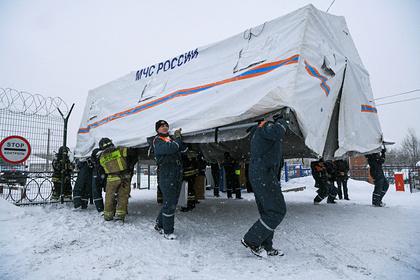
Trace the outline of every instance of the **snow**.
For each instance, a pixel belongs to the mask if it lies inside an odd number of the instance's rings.
[[[206,200],[202,201],[193,212],[177,212],[175,224],[178,241],[168,241],[153,230],[154,220],[160,207],[155,202],[155,190],[132,190],[127,220],[125,224],[114,222],[105,222],[92,205],[86,211],[73,211],[71,206],[59,204],[18,208],[0,199],[0,279],[205,279],[396,279],[420,279],[420,193],[395,192],[395,186],[391,187],[384,199],[387,204],[385,208],[370,207],[372,185],[364,182],[349,180],[349,201],[340,201],[335,205],[328,204],[312,205],[315,194],[312,177],[303,177],[283,184],[283,189],[306,186],[305,191],[284,193],[288,209],[286,217],[275,233],[273,244],[286,252],[285,257],[271,257],[260,260],[251,255],[239,242],[242,237],[258,216],[256,206],[252,194],[243,193],[244,200],[227,200],[222,193],[223,198],[215,198],[208,191]]]

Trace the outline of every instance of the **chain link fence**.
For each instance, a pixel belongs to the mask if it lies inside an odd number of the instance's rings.
[[[9,136],[20,136],[26,138],[29,142],[31,146],[31,155],[25,162],[17,164],[10,164],[0,157],[0,197],[11,201],[16,204],[31,203],[46,203],[51,195],[52,185],[51,179],[52,171],[52,161],[56,152],[63,143],[64,123],[58,109],[66,113],[70,110],[62,99],[57,97],[53,98],[8,88],[0,88],[0,141]]]

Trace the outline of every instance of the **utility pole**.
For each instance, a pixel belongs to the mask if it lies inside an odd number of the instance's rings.
[[[63,141],[63,147],[67,148],[66,143],[67,145],[67,132],[68,120],[73,109],[75,104],[73,103],[66,117],[64,115],[58,107],[57,109],[62,117],[64,122]],[[65,166],[63,166],[63,168],[61,171],[62,177],[61,175],[61,180],[60,199],[62,205],[64,202],[64,196],[63,191],[64,193],[65,173]]]

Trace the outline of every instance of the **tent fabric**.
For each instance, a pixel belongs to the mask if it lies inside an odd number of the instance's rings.
[[[133,71],[122,77],[90,91],[87,100],[79,131],[75,153],[79,157],[87,156],[102,137],[110,137],[116,145],[131,146],[147,146],[147,138],[155,134],[154,123],[160,119],[168,120],[172,131],[182,127],[182,132],[188,134],[245,121],[288,106],[294,112],[306,146],[318,155],[323,155],[335,106],[339,103],[338,128],[338,148],[333,156],[339,157],[351,153],[368,153],[379,149],[382,143],[382,134],[369,81],[369,75],[359,56],[343,17],[335,16],[318,10],[311,4],[291,13],[247,30],[220,42],[188,51],[162,62]]]

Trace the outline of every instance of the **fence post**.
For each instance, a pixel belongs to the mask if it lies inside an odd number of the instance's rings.
[[[148,190],[150,190],[150,170],[151,172],[150,164],[148,164]]]
[[[136,175],[137,180],[136,181],[138,190],[139,189],[141,189],[141,179],[140,181],[141,177],[140,179],[141,174],[140,176],[141,172],[141,166],[139,160],[137,163],[136,171],[137,177]]]
[[[410,193],[414,192],[413,191],[413,174],[411,170],[409,170],[408,175],[409,183]]]
[[[66,117],[64,115],[58,107],[57,109],[62,117],[64,122],[63,137],[63,146],[66,147],[67,143],[67,133],[68,121],[71,113],[73,109],[75,104],[73,103]],[[64,202],[64,196],[63,191],[64,193],[64,188],[65,178],[63,170],[62,172],[61,182],[60,197],[60,201],[62,205]]]

